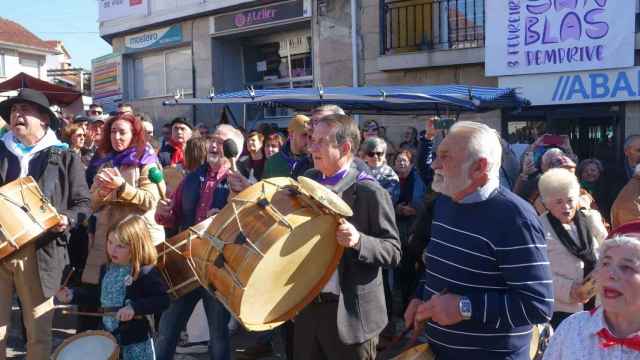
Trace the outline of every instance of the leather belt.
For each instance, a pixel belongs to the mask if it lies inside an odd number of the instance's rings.
[[[322,304],[338,302],[339,300],[339,295],[338,295],[331,293],[320,293],[313,301],[314,304]]]

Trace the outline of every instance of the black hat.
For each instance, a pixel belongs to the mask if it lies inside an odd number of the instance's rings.
[[[29,88],[25,88],[19,91],[17,96],[8,99],[0,103],[0,115],[5,121],[9,122],[11,113],[11,109],[14,104],[23,103],[27,103],[38,106],[44,113],[48,114],[49,118],[48,125],[52,130],[56,131],[59,126],[59,119],[51,110],[49,101],[43,93]]]
[[[172,128],[176,123],[180,123],[185,125],[191,129],[192,130],[193,130],[193,126],[186,118],[182,117],[177,117],[172,120],[171,124]]]
[[[89,123],[90,121],[91,120],[87,117],[82,115],[78,115],[76,116],[75,116],[72,122],[75,123]]]

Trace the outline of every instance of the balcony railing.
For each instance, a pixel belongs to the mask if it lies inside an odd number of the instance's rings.
[[[484,46],[485,13],[484,0],[380,0],[381,46],[381,54],[431,50],[439,50],[482,47]]]

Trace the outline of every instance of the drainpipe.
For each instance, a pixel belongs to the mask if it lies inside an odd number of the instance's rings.
[[[358,25],[357,18],[358,20],[357,7],[357,0],[350,0],[351,10],[351,34],[352,56],[352,85],[354,88],[359,87],[359,79],[358,46],[358,40],[357,31]],[[359,125],[360,116],[356,114],[354,117],[355,122]]]

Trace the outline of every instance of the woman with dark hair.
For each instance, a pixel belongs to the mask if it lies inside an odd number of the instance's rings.
[[[118,223],[130,214],[138,214],[144,218],[150,231],[154,244],[164,241],[164,229],[156,223],[154,217],[157,204],[160,198],[160,192],[164,191],[165,185],[163,181],[157,184],[151,181],[149,175],[154,167],[160,169],[158,159],[151,147],[146,142],[144,129],[141,121],[132,114],[121,113],[109,119],[105,125],[105,132],[97,152],[103,156],[91,163],[98,169],[91,189],[91,203],[96,219],[95,234],[90,246],[86,264],[82,276],[82,282],[90,284],[98,284],[100,267],[106,263],[106,235],[109,228]]]
[[[265,155],[267,159],[279,152],[282,146],[284,145],[285,141],[284,137],[280,133],[276,132],[273,132],[266,136],[264,148]]]
[[[417,214],[423,206],[425,193],[427,192],[427,187],[423,182],[414,165],[414,156],[412,151],[408,150],[400,150],[397,154],[394,163],[394,169],[399,178],[399,183],[393,191],[392,196],[395,205],[396,213],[396,222],[398,227],[402,248],[402,254],[408,254],[409,242],[411,235],[411,230],[414,224]],[[415,270],[415,266],[417,259],[409,256],[403,256],[397,273],[396,280],[401,291],[403,304],[403,309],[407,305],[417,286],[417,274]]]

